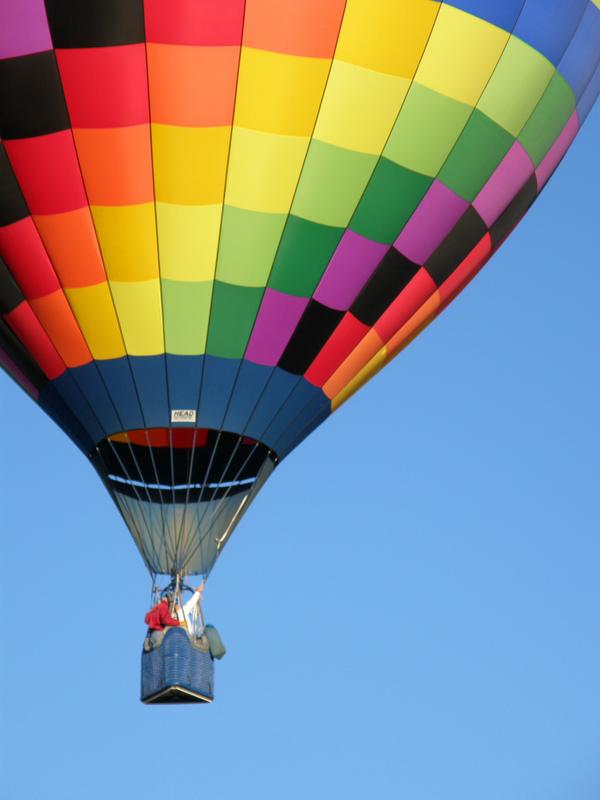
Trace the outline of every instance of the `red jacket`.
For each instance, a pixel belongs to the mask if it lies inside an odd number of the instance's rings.
[[[168,602],[161,601],[148,612],[145,617],[145,621],[151,630],[163,631],[167,626],[179,626],[179,620],[170,615]]]

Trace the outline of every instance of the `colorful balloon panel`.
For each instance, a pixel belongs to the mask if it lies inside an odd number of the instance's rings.
[[[90,457],[122,513],[151,572],[208,572],[242,514],[276,464],[435,318],[480,269],[523,216],[564,155],[600,91],[600,3],[596,0],[187,0],[18,0],[0,0],[0,364]]]

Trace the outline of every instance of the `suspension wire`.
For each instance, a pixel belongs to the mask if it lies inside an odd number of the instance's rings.
[[[223,534],[219,537],[215,539],[217,546],[217,552],[218,554],[227,541],[233,530],[238,518],[242,513],[245,506],[251,494],[251,492],[243,497],[242,501],[235,512]],[[210,531],[207,531],[207,538]]]
[[[156,605],[158,598],[157,573],[152,569],[148,571],[150,571],[151,579],[151,609]]]
[[[242,440],[240,435],[224,468],[218,481],[215,482],[215,487],[209,500],[205,500],[206,505],[201,514],[196,521],[190,537],[190,543],[192,543],[199,532],[203,521],[208,511],[210,502],[212,503],[226,474],[232,459],[237,451]],[[206,480],[205,480],[203,488],[208,485],[208,475]],[[232,487],[228,487],[226,493],[227,495]],[[203,539],[202,535],[199,542]],[[200,505],[200,499],[197,504]],[[237,476],[234,479],[235,482]],[[188,560],[186,559],[186,564]]]
[[[258,447],[260,443],[256,442],[251,451],[240,467],[230,486],[227,487],[216,508],[211,515],[212,519],[206,532],[202,533],[190,553],[186,555],[186,564],[201,549],[210,531],[224,508],[224,504],[235,482],[240,475]],[[194,530],[194,536],[199,530],[202,522],[208,510],[208,505]],[[251,495],[254,487],[254,485],[244,497],[244,499]],[[213,499],[219,488],[215,488],[210,503]],[[223,478],[224,472],[221,477],[220,484]],[[263,468],[265,461],[259,470]]]
[[[181,551],[184,552],[187,546],[189,530],[188,519],[188,508],[190,500],[190,492],[192,480],[194,473],[194,462],[196,458],[196,443],[198,436],[198,430],[196,427],[192,441],[192,449],[191,456],[188,463],[188,478],[187,487],[185,491],[185,501],[183,507],[183,513],[181,517],[180,531]]]
[[[215,537],[215,541],[217,545],[217,555],[231,535],[249,504],[257,492],[257,484],[261,485],[258,478],[255,483],[251,488],[249,492],[243,496],[228,525],[224,533],[220,537]],[[225,499],[219,506],[218,506],[211,518],[206,530],[202,533],[198,542],[197,549],[201,551],[210,541],[210,536],[226,508]],[[261,468],[261,471],[265,469],[268,464],[264,463]],[[204,559],[204,553],[200,556]],[[194,552],[191,557],[196,554]]]
[[[169,449],[171,480],[171,499],[172,501],[167,511],[169,515],[169,511],[172,518],[172,525],[173,543],[175,551],[174,558],[174,568],[177,569],[178,567],[177,561],[178,557],[178,543],[175,535],[176,531],[175,514],[176,516],[175,474],[174,463],[173,440],[173,429],[169,428]],[[169,530],[169,535],[172,533]]]
[[[194,503],[194,508],[196,511],[196,518],[191,520],[189,529],[186,536],[186,544],[182,551],[182,557],[184,565],[188,563],[187,552],[190,547],[193,547],[194,540],[201,521],[198,516],[198,511],[201,507],[203,502],[207,502],[203,498],[205,490],[210,480],[210,475],[220,442],[222,431],[219,431],[212,449],[208,465],[204,474],[198,497]]]
[[[132,482],[131,486],[136,496],[139,505],[135,508],[141,517],[147,532],[149,543],[154,551],[154,554],[157,560],[156,563],[160,563],[152,534],[151,526],[146,520],[144,512],[144,502],[138,493],[138,489]],[[122,470],[130,482],[133,480],[112,441],[109,437],[107,441]],[[138,535],[140,538],[142,554],[146,561],[149,560],[146,553],[146,547],[144,544],[141,531],[143,529],[139,528]],[[120,505],[117,500],[118,509],[123,513]],[[112,488],[110,493],[117,494]]]
[[[203,495],[205,487],[207,486],[212,468],[213,462],[220,444],[221,437],[223,432],[222,429],[219,429],[211,455],[201,488],[199,497],[196,503],[199,504],[203,501]]]
[[[256,443],[252,450],[239,469],[234,481],[238,478],[254,453],[256,448],[277,418],[281,414],[302,379],[300,375],[297,380],[293,385],[280,405],[276,412],[271,418],[258,440],[254,439]],[[223,496],[220,503],[212,515],[213,518],[206,533],[202,534],[198,543],[189,554],[186,552],[186,564],[201,549],[209,533],[223,509],[223,503],[227,498],[233,486],[229,486]],[[311,401],[307,401],[290,422],[285,427],[282,433],[287,432],[296,422],[299,417],[305,412]],[[264,392],[274,373],[272,373],[247,420],[244,430],[248,425],[258,404],[262,398]],[[259,480],[259,476],[262,471],[262,466],[253,487],[246,497],[253,497],[262,484]],[[208,509],[205,509],[204,513],[194,531],[195,535]],[[302,428],[302,432],[312,424],[314,418]],[[244,434],[240,434],[236,449],[239,445]],[[258,482],[260,484],[258,488],[255,487]],[[222,481],[224,473],[220,476]],[[213,498],[217,491],[213,492]]]
[[[291,387],[286,396],[264,429],[259,439],[255,439],[255,445],[239,469],[232,483],[221,497],[221,501],[211,515],[212,519],[206,532],[201,535],[197,544],[188,552],[184,552],[184,563],[187,564],[203,546],[216,521],[223,509],[225,501],[228,497],[235,482],[253,455],[264,436],[284,409],[301,381],[301,375]],[[244,432],[249,424],[256,409],[261,400],[264,393],[274,374],[272,373],[266,383],[249,416],[232,454],[226,466],[227,469],[244,436]],[[283,433],[287,432],[295,423],[300,416],[304,413],[312,400],[304,404],[287,426],[285,426]],[[208,505],[193,529],[193,534],[190,538],[191,545],[208,511]],[[256,493],[253,488],[245,497],[253,497]],[[226,470],[224,470],[218,482],[222,483]],[[303,427],[303,431],[312,424],[313,419]],[[213,500],[218,490],[216,487],[211,498]]]
[[[265,460],[250,491],[244,496],[229,525],[224,535],[220,539],[222,543],[219,548],[219,539],[216,539],[217,543],[217,555],[223,547],[226,542],[248,508],[250,504],[266,480],[271,475],[272,470],[267,472],[267,467],[274,462],[269,460]],[[222,512],[223,507],[213,518],[209,526],[195,546],[188,558],[192,559],[208,539],[210,533],[218,518]],[[210,574],[213,564],[206,571],[206,575]]]
[[[257,438],[253,437],[256,444],[238,472],[236,478],[239,476],[253,454],[260,441],[288,402],[301,380],[300,375],[297,381],[293,384],[279,406],[277,410],[268,423],[261,436]],[[247,418],[246,424],[240,434],[236,449],[241,441],[249,424],[265,393],[275,373],[273,369]],[[193,535],[190,536],[190,546],[191,546],[198,530],[208,510],[207,506],[199,521],[197,521],[193,530]],[[206,535],[201,535],[199,545],[193,545],[192,554],[194,555],[202,545]],[[204,485],[197,502],[198,506],[202,501],[202,497],[204,490]],[[221,427],[213,453],[213,459],[222,429]],[[230,395],[226,411],[223,417],[223,422],[232,399]],[[223,500],[227,498],[231,487],[229,487],[223,496]],[[189,562],[190,557],[186,557],[185,563]],[[222,473],[220,483],[224,475]],[[208,479],[209,470],[206,476]]]
[[[177,548],[181,544],[182,554],[187,547],[188,533],[186,524],[187,520],[188,506],[192,479],[194,462],[196,453],[196,444],[198,433],[198,428],[195,428],[193,433],[191,457],[188,462],[187,484],[182,516],[177,537]],[[182,558],[182,564],[186,563]]]
[[[168,539],[164,534],[166,530],[165,520],[164,503],[160,480],[158,474],[152,446],[150,444],[148,429],[146,429],[145,432],[146,439],[148,443],[148,450],[152,464],[154,474],[156,479],[156,483],[160,499],[159,504],[162,522],[162,528],[163,534],[162,539],[162,543],[167,561],[174,562],[169,545],[170,543]],[[146,490],[148,494],[148,489],[146,485]],[[152,502],[149,495],[149,501]]]
[[[259,443],[262,444],[262,440],[265,434],[282,411],[300,382],[301,378],[299,375],[298,380],[293,384],[279,406],[277,410],[270,420],[260,437],[256,438],[254,436],[255,445],[253,449],[242,465],[236,476],[237,479],[253,454]],[[253,407],[248,416],[235,448],[237,450],[242,439],[246,434],[245,432],[267,389],[275,373],[274,369],[269,376]],[[207,508],[193,530],[193,535],[195,536],[207,512]],[[226,499],[232,487],[228,487],[222,499]],[[230,395],[227,408],[223,418],[224,420],[232,398]],[[202,494],[198,500],[198,504],[201,502]],[[223,473],[219,482],[222,482],[224,473]],[[194,553],[199,549],[195,546]],[[201,539],[205,538],[202,535]]]
[[[194,429],[191,454],[188,458],[188,467],[186,491],[185,502],[183,510],[182,518],[178,526],[179,529],[177,533],[176,546],[177,557],[180,559],[182,569],[185,562],[183,555],[187,543],[188,533],[186,525],[186,518],[192,479],[196,440],[197,440],[198,429]],[[173,471],[173,482],[175,483],[174,469]]]
[[[251,490],[240,505],[232,521],[223,535],[215,540],[217,544],[217,556],[228,541],[235,528],[247,511],[251,503],[273,471],[276,466],[274,462],[269,459],[264,462],[258,474],[255,482]]]
[[[244,436],[246,429],[250,423],[275,373],[273,369],[266,382],[248,416],[245,424],[240,434],[236,449]],[[290,398],[300,381],[300,376],[298,379],[291,387],[265,429],[265,432],[269,428]],[[228,400],[227,406],[223,416],[217,439],[209,467],[206,474],[206,484],[209,475],[217,445],[223,429],[224,422],[232,400],[232,393]],[[190,547],[193,542],[193,540],[208,509],[207,507],[199,521],[197,521],[193,530],[193,535],[190,536]],[[197,502],[198,506],[202,501],[204,486],[203,486]],[[252,437],[257,444],[262,437]],[[229,492],[229,488],[225,494],[225,499]],[[243,465],[247,465],[248,457]],[[198,548],[194,546],[194,553]],[[239,470],[236,478],[240,474]],[[250,457],[254,454],[251,452]],[[220,483],[223,477],[222,474]]]
[[[153,549],[156,556],[158,557],[154,540],[152,520],[150,514],[150,499],[144,481],[138,482],[139,486],[134,485],[135,478],[126,467],[112,441],[111,446],[128,481],[135,494],[138,504],[137,510],[142,518],[148,535],[149,544]],[[140,494],[137,488],[144,488],[148,501],[148,507],[149,521],[147,521],[145,511],[146,501]],[[140,476],[141,478],[141,472],[131,446],[127,446]]]
[[[222,428],[218,432],[216,440],[210,457],[208,466],[205,473],[199,496],[195,504],[198,508],[203,501],[204,490],[208,483],[213,462],[217,452],[220,442],[222,432]],[[192,529],[190,536],[190,543],[192,542],[195,536],[198,525],[197,522]]]
[[[137,469],[141,484],[145,492],[148,504],[149,512],[151,514],[152,509],[156,504],[153,500],[149,490],[148,483],[142,472],[140,465],[130,442],[129,443],[129,448],[132,458]],[[166,543],[163,537],[159,537],[159,550],[157,551],[155,546],[155,551],[159,557],[156,565],[160,565],[162,557],[162,551],[168,559],[168,553],[166,549]],[[152,455],[152,451],[146,430],[145,428],[145,437],[148,444],[148,449],[154,469],[157,483],[159,483]],[[150,535],[153,541],[155,537],[155,526],[151,525]],[[164,522],[162,510],[162,505],[159,504],[159,508],[164,528]]]
[[[223,482],[232,459],[237,451],[242,440],[242,436],[239,436],[237,441],[224,468],[218,481],[214,482],[215,486],[212,494],[209,500],[204,502],[211,503],[214,499],[216,494],[219,490],[220,486]],[[208,504],[204,510],[199,520],[198,519],[194,531],[194,535],[201,524],[208,509]],[[205,479],[204,486],[208,486],[208,480]]]
[[[153,500],[149,490],[148,483],[143,474],[137,458],[130,442],[130,448],[131,454],[139,474],[142,485],[145,491],[150,510],[157,505]],[[147,449],[152,463],[157,485],[160,484],[147,431],[145,428],[144,434],[148,445]],[[164,556],[168,559],[169,555],[165,538],[159,535],[160,553],[164,552]],[[164,516],[162,504],[162,496],[160,489],[158,489],[161,500],[159,504],[159,509],[161,517],[163,531],[164,529]],[[155,538],[154,525],[151,531],[152,538]],[[159,565],[162,558],[162,554],[158,562]]]

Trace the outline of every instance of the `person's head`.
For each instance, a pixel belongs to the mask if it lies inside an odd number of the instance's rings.
[[[172,601],[173,597],[172,593],[168,592],[162,596],[161,600],[162,602],[166,602],[170,604]]]

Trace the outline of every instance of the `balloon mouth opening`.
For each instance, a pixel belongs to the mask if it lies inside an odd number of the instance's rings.
[[[98,444],[90,457],[110,492],[160,503],[195,502],[213,500],[248,492],[259,479],[266,466],[271,465],[271,471],[278,461],[277,456],[265,445],[255,439],[230,432],[204,428],[151,428],[125,431],[112,434]]]
[[[150,572],[155,574],[208,575],[225,544],[253,499],[279,461],[277,455],[259,440],[227,431],[188,427],[184,428],[148,428],[113,433],[96,445],[90,457],[125,521]]]

